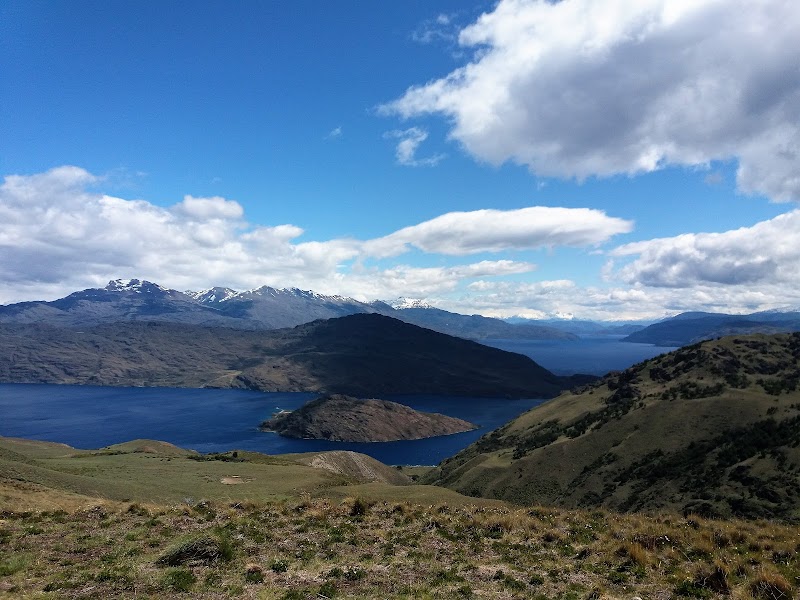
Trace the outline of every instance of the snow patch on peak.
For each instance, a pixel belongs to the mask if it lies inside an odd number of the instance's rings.
[[[436,308],[422,299],[417,299],[404,297],[400,297],[392,301],[387,302],[391,307],[398,310],[414,308],[423,308],[427,309]]]
[[[239,295],[239,292],[230,288],[224,287],[214,287],[197,292],[191,291],[184,292],[189,296],[201,303],[219,303],[224,302]]]
[[[105,290],[113,292],[133,292],[137,293],[168,292],[169,290],[161,286],[145,280],[133,279],[117,279],[109,282],[105,288]]]
[[[318,293],[311,290],[302,290],[298,288],[288,288],[290,289],[283,288],[280,292],[303,298],[307,298],[329,302],[346,303],[350,303],[355,302],[352,298],[339,295],[327,295]]]

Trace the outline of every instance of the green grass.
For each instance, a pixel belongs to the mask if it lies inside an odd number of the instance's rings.
[[[21,495],[30,496],[36,486],[40,486],[44,496],[46,488],[67,492],[62,500],[72,494],[79,496],[98,497],[114,501],[130,501],[164,503],[185,502],[190,503],[204,499],[235,502],[259,502],[292,498],[301,493],[315,493],[323,489],[347,484],[351,479],[334,473],[285,460],[252,453],[243,453],[243,462],[207,461],[192,460],[194,454],[160,442],[137,441],[97,451],[80,451],[64,446],[0,438],[0,478],[7,481],[5,495],[0,491],[0,511],[4,506],[4,495],[9,503],[14,504],[18,495],[11,492],[12,486],[25,487]]]

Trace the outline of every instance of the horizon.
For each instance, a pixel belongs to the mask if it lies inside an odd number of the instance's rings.
[[[368,301],[409,297],[453,313],[605,321],[656,320],[690,311],[742,314],[800,306],[800,73],[796,31],[800,29],[800,6],[787,0],[748,2],[646,0],[632,5],[585,0],[529,0],[349,5],[311,3],[230,5],[220,1],[155,6],[80,0],[67,6],[11,0],[0,5],[1,69],[10,85],[0,86],[0,158],[0,305],[58,298],[120,278],[147,280],[174,290],[292,288]]]
[[[179,290],[162,286],[159,283],[138,278],[124,279],[117,278],[109,281],[105,286],[72,291],[67,296],[95,289],[103,289],[113,291],[128,291],[118,289],[140,284],[148,284],[153,285],[167,292],[176,292],[190,296],[196,300],[200,296],[218,289],[234,292],[227,298],[220,300],[223,302],[238,296],[261,291],[265,288],[275,291],[293,293],[297,292],[327,299],[338,299],[369,304],[383,303],[397,310],[412,308],[430,308],[440,310],[446,310],[428,303],[424,299],[401,296],[389,299],[361,300],[349,296],[319,294],[313,290],[294,287],[277,288],[272,286],[264,285],[253,288],[239,290],[223,286],[216,286],[194,290],[189,289]],[[701,314],[737,315],[747,316],[753,313],[728,313],[705,311],[687,311],[680,313],[671,314],[658,319],[623,320],[619,319],[581,319],[571,315],[560,315],[540,317],[524,317],[520,315],[513,315],[506,317],[493,317],[501,320],[558,321],[582,321],[612,324],[623,324],[628,323],[646,325],[669,319],[676,316],[697,312]],[[800,312],[800,307],[789,307],[785,312]],[[48,302],[44,300],[30,299],[21,303],[40,302]],[[473,316],[477,313],[459,313]],[[768,310],[763,312],[775,312],[775,310]],[[0,306],[10,306],[5,304]]]

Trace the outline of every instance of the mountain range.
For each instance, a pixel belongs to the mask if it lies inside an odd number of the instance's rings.
[[[402,302],[396,308],[385,302],[366,303],[342,296],[328,296],[298,289],[277,289],[266,286],[243,292],[217,287],[197,292],[180,292],[146,281],[133,279],[112,281],[103,288],[92,288],[76,292],[55,301],[33,301],[0,306],[0,323],[49,325],[74,328],[83,328],[112,323],[136,321],[154,321],[251,330],[270,330],[296,326],[316,320],[362,313],[377,313],[440,332],[470,339],[577,339],[575,335],[554,327],[528,323],[514,324],[498,319],[474,315],[463,315],[438,309],[416,302]]]
[[[250,330],[271,330],[296,326],[316,320],[366,313],[377,313],[446,334],[473,340],[506,339],[515,340],[575,340],[584,335],[626,335],[622,341],[676,347],[732,334],[792,332],[800,330],[800,310],[770,311],[741,315],[701,312],[688,312],[657,322],[599,322],[576,319],[549,319],[535,320],[517,317],[505,320],[477,315],[464,315],[436,308],[420,300],[400,298],[392,302],[363,302],[343,296],[320,294],[295,288],[281,289],[264,286],[249,291],[238,291],[222,287],[182,292],[142,280],[113,280],[104,287],[78,291],[56,301],[34,301],[0,305],[0,324],[40,324],[78,329],[119,322],[153,321]]]

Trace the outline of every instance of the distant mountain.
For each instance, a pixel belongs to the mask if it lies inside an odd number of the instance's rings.
[[[248,325],[244,328],[263,329],[275,329],[290,327],[320,319],[334,318],[352,314],[377,312],[370,305],[343,296],[328,296],[295,288],[287,289],[277,289],[267,286],[243,292],[234,292],[226,288],[214,288],[200,292],[189,292],[203,306],[212,308],[229,318],[237,319]]]
[[[608,376],[580,391],[565,394],[539,406],[483,438],[437,468],[424,482],[439,484],[467,494],[530,504],[576,507],[600,506],[622,511],[679,511],[715,516],[800,518],[800,333],[729,337],[686,347]]]
[[[341,393],[363,397],[377,397],[388,394],[432,394],[495,397],[535,398],[548,397],[588,379],[558,377],[526,357],[438,333],[377,314],[358,314],[272,331],[249,331],[171,323],[143,322],[121,322],[76,330],[42,325],[0,325],[0,382],[20,382],[139,386],[195,387],[233,387],[267,391],[303,391]]]
[[[420,439],[469,431],[478,427],[464,420],[436,413],[421,412],[399,403],[376,399],[360,399],[340,394],[333,394],[318,398],[291,412],[283,411],[260,425],[261,429],[276,432],[283,436],[304,439],[318,439],[353,442],[381,442]]]
[[[413,308],[420,308],[424,309],[429,308],[435,308],[423,300],[404,297],[400,297],[387,303],[391,308],[399,310]]]
[[[19,324],[44,324],[65,327],[89,327],[107,323],[115,323],[123,321],[162,321],[210,326],[236,326],[236,322],[213,308],[204,306],[187,294],[164,288],[154,283],[134,279],[112,281],[104,288],[96,288],[79,291],[59,300],[28,302],[0,306],[0,323]]]
[[[447,334],[472,339],[508,338],[513,339],[576,339],[573,335],[549,327],[537,325],[511,325],[501,320],[474,315],[467,316],[436,309],[417,301],[400,300],[396,308],[385,302],[364,303],[348,297],[324,295],[298,289],[278,289],[267,286],[241,292],[222,287],[216,287],[196,292],[171,290],[147,281],[134,279],[110,281],[108,286],[80,291],[55,301],[26,302],[0,306],[0,323],[54,325],[62,327],[84,328],[102,324],[136,321],[153,321],[255,330],[269,330],[295,326],[313,321],[363,313],[378,313]]]
[[[406,322],[447,334],[474,340],[489,339],[537,339],[560,340],[574,340],[578,339],[575,334],[563,331],[553,327],[530,323],[512,324],[497,318],[486,317],[479,315],[462,315],[430,307],[409,307],[396,310],[389,315]]]
[[[756,333],[776,333],[800,331],[800,311],[769,311],[742,315],[736,315],[721,313],[687,312],[651,325],[626,337],[622,341],[652,344],[662,346],[682,346],[704,340],[726,336]]]
[[[626,335],[642,329],[649,325],[653,321],[607,321],[603,322],[575,319],[532,319],[521,317],[511,317],[503,320],[516,325],[525,324],[533,324],[553,328],[557,330],[577,335]]]

